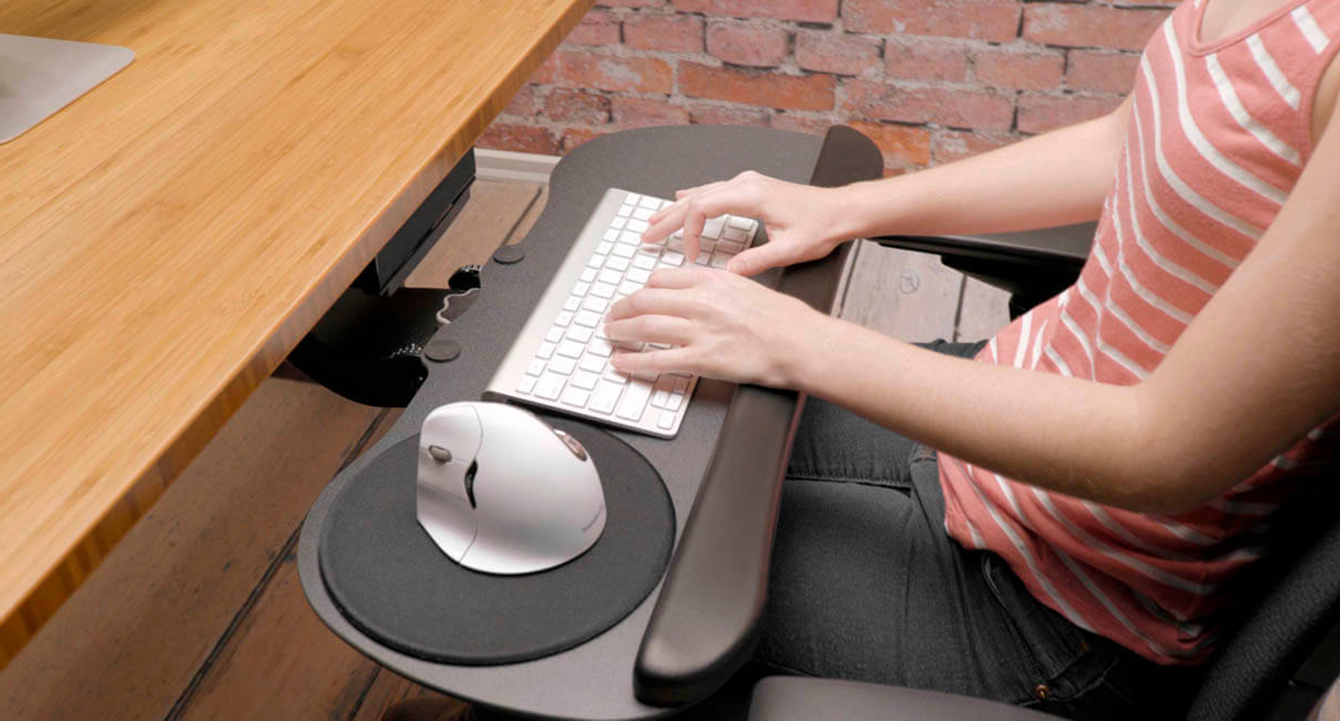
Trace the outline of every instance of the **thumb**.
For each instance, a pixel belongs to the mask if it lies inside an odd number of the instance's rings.
[[[774,241],[763,245],[745,250],[731,259],[727,265],[727,270],[740,275],[752,276],[772,268],[789,264],[792,260],[788,248]]]

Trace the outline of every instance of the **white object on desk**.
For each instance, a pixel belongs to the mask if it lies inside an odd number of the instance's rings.
[[[72,102],[128,65],[135,57],[134,52],[124,47],[14,35],[0,34],[0,144],[14,139]]]

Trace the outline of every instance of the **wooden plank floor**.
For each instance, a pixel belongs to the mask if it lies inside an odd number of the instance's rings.
[[[448,721],[461,715],[464,705],[412,683],[362,657],[329,633],[307,606],[298,581],[294,558],[297,534],[304,512],[331,477],[391,427],[399,412],[351,403],[286,371],[267,380],[192,465],[41,632],[0,675],[0,718],[9,719],[345,719],[349,721]],[[943,267],[934,257],[863,244],[843,308],[846,318],[909,340],[981,338],[1005,323],[1004,295]],[[485,261],[497,245],[522,238],[543,208],[548,189],[543,185],[479,180],[460,216],[407,282],[418,287],[443,287],[454,268]]]

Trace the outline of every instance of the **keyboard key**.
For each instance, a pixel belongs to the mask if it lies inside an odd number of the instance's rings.
[[[619,284],[623,278],[622,274],[609,268],[605,268],[600,271],[598,275],[598,279],[600,282],[615,285]]]
[[[606,231],[603,237],[603,240],[609,242],[613,242],[617,241],[619,233],[618,229],[611,228]]]
[[[633,218],[645,221],[649,219],[656,211],[652,209],[643,207],[635,209],[633,213]]]
[[[613,242],[602,242],[597,245],[595,252],[601,255],[606,255],[612,250],[613,246]]]
[[[622,418],[636,422],[640,419],[651,393],[651,384],[644,381],[635,381],[628,384],[628,385],[617,407],[616,415]]]
[[[604,370],[606,359],[597,354],[588,353],[579,361],[579,368],[590,373],[601,374]]]
[[[625,217],[631,216],[635,206],[626,204],[620,207],[618,211],[618,215],[627,218]]]
[[[541,344],[536,353],[536,357],[546,360],[553,356],[557,346],[553,343],[546,342]]]
[[[679,393],[670,393],[665,406],[666,410],[674,412],[678,411],[681,404],[684,398],[683,394]]]
[[[581,310],[576,313],[574,319],[574,323],[578,326],[583,326],[590,330],[600,324],[601,318],[600,311]],[[597,298],[588,299],[597,302],[604,302]],[[590,331],[588,330],[588,338],[581,341],[584,343],[588,340]],[[571,327],[568,334],[571,335]]]
[[[658,408],[664,408],[668,399],[669,394],[662,390],[655,390],[650,401],[652,406]]]
[[[720,269],[724,269],[732,256],[728,254],[718,251],[712,258],[710,262],[711,267]]]
[[[681,253],[669,251],[662,255],[661,260],[673,266],[680,266],[686,257]]]
[[[720,236],[724,223],[722,218],[712,218],[706,220],[703,232],[699,235],[710,238],[715,240]]]
[[[645,285],[649,281],[650,272],[640,268],[632,268],[627,271],[625,276],[628,280]]]
[[[669,251],[683,252],[684,248],[684,243],[683,239],[672,236],[665,241],[665,248]]]
[[[723,231],[722,240],[727,240],[743,244],[749,239],[749,234],[744,231],[732,228],[728,228]]]
[[[578,408],[585,407],[590,397],[590,392],[576,388],[570,384],[566,391],[562,392],[561,403]]]
[[[546,335],[546,341],[552,343],[557,343],[563,338],[563,332],[562,328],[555,327],[551,327]]]
[[[660,429],[667,430],[671,429],[674,425],[676,415],[674,412],[662,411],[657,424]]]
[[[709,253],[713,252],[717,246],[717,241],[706,239],[701,239],[699,247],[700,252]]]
[[[604,313],[608,307],[610,301],[604,299],[594,295],[585,299],[582,304],[582,308],[597,313]]]
[[[573,313],[569,311],[560,311],[555,318],[554,325],[565,327],[570,324],[573,317]]]
[[[574,285],[573,292],[574,296],[584,296],[590,291],[590,284],[588,283],[580,281]]]
[[[755,221],[751,219],[735,216],[728,216],[727,225],[731,228],[741,230],[746,232],[750,232],[754,229]]]
[[[576,360],[571,357],[566,357],[559,355],[550,360],[547,369],[548,371],[566,376],[570,375],[576,369]]]
[[[629,231],[625,231],[620,233],[618,238],[619,242],[634,245],[639,245],[642,243],[640,234]]]
[[[639,206],[646,209],[659,210],[661,206],[661,202],[659,199],[647,196],[643,196],[638,203]]]
[[[596,282],[592,288],[592,294],[598,297],[607,299],[613,296],[616,289],[614,285],[607,284],[602,282]]]
[[[656,382],[660,374],[656,372],[646,371],[632,373],[632,377],[636,379],[652,383]]]
[[[599,372],[591,372],[579,370],[571,379],[570,384],[580,389],[589,391],[595,387],[599,379]]]
[[[680,394],[684,394],[687,390],[690,382],[688,378],[681,375],[677,375],[672,393]]]
[[[528,375],[537,377],[541,375],[546,365],[545,361],[537,358],[538,359],[532,359],[525,373]]]
[[[622,217],[615,217],[611,223],[611,228],[615,230],[622,230],[624,227],[627,219]]]
[[[539,380],[535,388],[534,392],[536,396],[548,400],[553,400],[558,398],[565,384],[566,380],[564,376],[551,373],[545,373]]]
[[[616,256],[627,258],[631,258],[639,251],[638,247],[628,244],[620,243],[615,246],[613,251]]]
[[[656,258],[654,255],[639,253],[632,260],[632,265],[638,268],[649,270],[653,269],[656,265]]]
[[[636,193],[631,193],[627,193],[626,199],[623,202],[630,205],[637,205],[643,197]]]
[[[613,345],[604,339],[597,337],[592,340],[588,345],[588,352],[603,357],[609,357],[612,353],[613,349]]]
[[[558,345],[557,352],[559,356],[564,356],[575,359],[581,357],[584,349],[581,343],[570,340],[564,340]]]
[[[580,296],[570,296],[565,302],[563,308],[566,311],[576,311],[580,306],[581,300]]]
[[[603,266],[606,258],[602,255],[593,255],[587,262],[588,267],[597,269]]]
[[[532,376],[524,376],[518,385],[517,392],[521,394],[530,394],[534,389],[538,379]]]
[[[592,327],[586,327],[576,324],[574,324],[568,328],[566,336],[573,341],[583,345],[592,339],[593,331]]]
[[[643,220],[631,219],[626,223],[626,228],[637,233],[643,233],[649,228],[649,224]]]
[[[717,246],[717,251],[729,254],[736,254],[744,249],[744,245],[740,243],[723,241]]]
[[[695,262],[696,265],[703,266],[707,266],[710,262],[711,255],[706,253],[700,253]]]
[[[623,389],[622,385],[602,380],[598,385],[589,404],[589,409],[607,415],[612,413]]]
[[[667,208],[673,205],[673,201],[667,199],[659,201],[662,209]]]
[[[588,267],[583,270],[580,276],[580,282],[590,283],[594,281],[598,272],[596,268],[592,268]]]
[[[619,384],[626,384],[629,380],[629,376],[610,367],[606,369],[602,376],[603,379],[607,381]]]
[[[615,271],[619,273],[623,273],[628,270],[630,266],[630,262],[627,258],[619,256],[610,256],[606,262],[606,268]]]
[[[618,288],[618,292],[626,295],[630,295],[641,289],[644,285],[628,281],[623,281]]]

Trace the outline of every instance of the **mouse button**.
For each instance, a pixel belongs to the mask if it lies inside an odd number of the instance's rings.
[[[442,464],[462,460],[467,464],[477,456],[482,437],[481,421],[479,415],[472,406],[464,403],[454,403],[438,407],[428,414],[422,425],[419,444],[421,457],[427,455]]]
[[[453,494],[441,492],[436,488],[419,485],[416,512],[419,523],[443,552],[456,561],[460,561],[476,539],[478,531],[476,518],[467,502]]]

